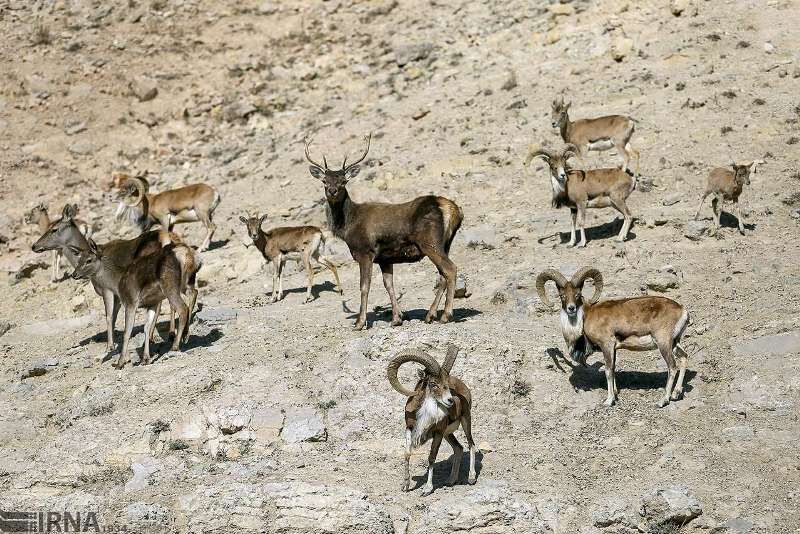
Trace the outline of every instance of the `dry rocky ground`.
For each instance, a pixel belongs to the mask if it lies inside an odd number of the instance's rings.
[[[798,256],[800,99],[800,7],[792,0],[629,0],[548,2],[433,0],[314,1],[128,0],[0,0],[2,83],[0,98],[0,437],[0,509],[98,511],[102,526],[126,525],[129,532],[597,533],[800,533],[800,466],[797,450],[800,382],[800,312]],[[76,202],[99,242],[135,233],[113,220],[114,201],[103,188],[114,171],[149,171],[153,191],[204,180],[221,189],[216,242],[204,258],[199,312],[186,350],[117,372],[103,356],[105,333],[99,297],[82,281],[49,282],[48,257],[30,252],[38,230],[22,223],[25,211],[43,201],[56,216],[65,202]],[[399,201],[434,192],[459,202],[466,218],[451,252],[473,295],[456,303],[457,323],[425,325],[421,320],[432,296],[435,271],[428,261],[396,269],[407,321],[402,327],[389,327],[388,300],[377,275],[373,282],[369,330],[352,331],[359,275],[342,242],[330,245],[341,266],[345,295],[338,297],[326,272],[317,277],[314,302],[302,305],[304,276],[290,269],[287,299],[268,305],[271,275],[237,220],[244,212],[270,214],[265,226],[325,222],[323,192],[302,158],[302,139],[316,131],[315,150],[333,160],[360,149],[360,136],[373,131],[371,156],[349,190],[357,200]],[[693,317],[685,338],[691,354],[685,399],[656,409],[666,373],[658,353],[622,353],[619,364],[620,403],[604,408],[605,380],[596,354],[586,369],[573,370],[562,360],[557,318],[535,296],[534,277],[545,267],[573,270],[588,263],[602,269],[608,297],[661,292],[687,305]],[[629,202],[638,219],[627,243],[612,240],[621,223],[610,210],[595,210],[588,218],[590,244],[584,249],[567,249],[568,212],[550,208],[549,179],[541,162],[523,170],[521,160],[529,142],[559,142],[549,122],[549,100],[561,90],[572,102],[572,117],[625,112],[638,120],[634,142],[642,154],[642,181]],[[450,448],[443,444],[436,467],[436,490],[430,497],[401,492],[403,400],[385,380],[386,362],[403,346],[425,347],[440,357],[449,341],[463,348],[454,370],[474,391],[474,434],[482,450],[476,486],[461,485],[446,489]],[[690,222],[707,171],[731,159],[765,159],[743,197],[747,236],[737,234],[735,217],[724,215],[718,236],[709,236],[710,204],[699,223]],[[426,449],[413,458],[414,479],[421,486]],[[613,152],[591,155],[594,166],[619,161]],[[203,229],[196,224],[179,230],[199,244]]]

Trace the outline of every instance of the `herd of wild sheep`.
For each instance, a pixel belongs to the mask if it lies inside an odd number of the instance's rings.
[[[130,339],[137,309],[146,309],[145,340],[140,365],[150,363],[150,343],[164,299],[171,309],[172,351],[186,341],[197,298],[197,274],[202,264],[200,252],[208,248],[216,228],[212,217],[222,198],[215,187],[202,183],[152,194],[145,176],[124,177],[111,184],[119,193],[118,218],[128,217],[142,232],[137,238],[97,244],[91,238],[91,226],[77,218],[78,206],[66,204],[58,220],[49,219],[45,205],[35,206],[26,217],[26,222],[39,225],[41,236],[33,245],[34,252],[53,251],[52,280],[59,280],[62,255],[74,267],[72,278],[89,280],[105,304],[108,353],[112,352],[114,327],[120,307],[124,308],[124,330],[121,350],[114,365],[121,370],[128,359]],[[394,264],[430,259],[439,272],[434,298],[424,321],[452,321],[457,268],[449,256],[451,244],[463,221],[463,211],[454,201],[440,196],[422,196],[401,204],[354,201],[347,190],[348,181],[357,176],[370,148],[371,135],[366,137],[363,153],[356,160],[331,169],[323,155],[321,164],[311,157],[311,140],[306,141],[305,152],[310,174],[322,182],[328,205],[328,232],[314,226],[262,228],[266,215],[240,218],[254,244],[273,265],[272,303],[283,298],[282,272],[286,259],[301,261],[307,276],[306,302],[310,300],[314,274],[311,259],[333,272],[338,292],[342,292],[336,265],[322,254],[327,234],[345,241],[360,270],[360,307],[355,329],[365,328],[373,264],[378,264],[392,306],[392,325],[402,325],[403,318],[393,287]],[[676,301],[658,295],[599,301],[604,278],[596,268],[585,266],[569,277],[554,269],[544,269],[535,281],[540,300],[552,307],[545,285],[553,281],[560,300],[560,322],[567,349],[564,356],[574,365],[584,365],[588,356],[597,349],[603,353],[607,383],[606,406],[613,406],[619,393],[614,373],[618,348],[637,351],[658,349],[669,367],[666,385],[659,407],[681,398],[689,356],[679,344],[689,321],[689,311]],[[619,115],[572,121],[569,116],[570,103],[559,97],[552,102],[552,126],[559,130],[565,146],[556,149],[532,144],[523,163],[527,167],[533,159],[542,158],[549,166],[553,207],[569,207],[572,225],[569,246],[587,246],[584,224],[586,208],[613,207],[625,218],[617,240],[625,241],[634,218],[625,201],[636,188],[640,154],[631,146],[635,120]],[[460,426],[464,429],[470,454],[468,483],[475,483],[475,444],[471,431],[471,395],[468,386],[450,374],[459,349],[450,345],[442,363],[423,351],[409,350],[396,355],[389,363],[387,373],[390,385],[405,397],[405,475],[402,486],[405,491],[410,487],[409,461],[412,449],[431,441],[425,496],[433,491],[433,465],[443,438],[455,451],[449,483],[456,484],[463,448],[453,433]],[[740,232],[745,233],[737,201],[758,161],[711,169],[695,219],[707,197],[711,195],[715,230],[718,226],[723,202],[733,202]],[[621,168],[582,169],[572,166],[577,158],[583,168],[587,152],[613,148],[623,157]],[[175,224],[200,221],[206,228],[206,237],[198,249],[187,244],[172,231]],[[408,361],[422,365],[423,370],[413,390],[398,380],[398,369]],[[592,280],[592,295],[583,296],[585,281]],[[443,313],[438,314],[442,294],[445,298]],[[635,171],[628,168],[635,156]]]

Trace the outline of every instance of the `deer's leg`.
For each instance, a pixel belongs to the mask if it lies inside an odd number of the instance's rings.
[[[178,351],[183,337],[184,329],[187,328],[188,322],[189,311],[188,307],[181,297],[179,289],[176,285],[176,287],[166,288],[165,293],[173,310],[176,310],[178,317],[178,324],[176,333],[170,350],[174,351]]]
[[[571,222],[571,227],[570,240],[568,244],[571,247],[575,245],[576,235],[576,227],[577,213],[577,209],[570,208]]]
[[[135,313],[138,305],[135,301],[130,303],[125,303],[125,320],[123,340],[122,348],[117,360],[115,367],[118,369],[122,369],[127,361],[128,357],[129,342],[135,320]]]
[[[316,260],[332,272],[335,280],[336,285],[336,289],[341,296],[343,293],[343,288],[342,288],[336,267],[333,262],[326,257],[318,253],[317,252]]]
[[[367,315],[368,297],[370,288],[372,273],[372,258],[368,256],[359,256],[358,260],[360,271],[360,282],[361,300],[359,314],[358,318],[355,324],[355,330],[362,330],[366,324]]]
[[[451,473],[446,483],[449,487],[455,485],[458,480],[461,462],[463,454],[463,448],[457,439],[453,434],[447,434],[446,439],[453,449],[453,456],[451,466]]]
[[[579,247],[586,247],[585,220],[585,213],[586,209],[585,205],[578,205],[577,212],[578,226],[580,230],[581,236],[580,242],[576,245]]]
[[[674,354],[678,360],[679,372],[675,386],[670,396],[670,400],[680,400],[683,396],[683,385],[688,364],[688,355],[677,343],[674,348]]]
[[[461,425],[464,431],[469,449],[470,455],[470,462],[468,479],[467,480],[470,485],[475,484],[476,480],[475,458],[476,454],[476,448],[471,429],[471,413],[468,412],[461,417]]]
[[[164,231],[164,241],[161,246],[166,246],[172,243],[170,234],[171,230],[171,220],[172,218],[170,213],[167,213],[160,218],[159,219],[159,223]]]
[[[139,365],[146,365],[150,363],[150,341],[157,319],[157,310],[160,305],[160,302],[156,307],[148,308],[146,311],[146,319],[144,329],[145,337],[143,354]]]
[[[147,337],[151,342],[155,342],[155,335],[157,332],[156,325],[160,314],[161,306],[162,302],[159,302],[154,309],[155,313],[153,323],[152,321],[152,326],[148,331]]]
[[[404,464],[405,465],[404,476],[403,482],[401,486],[402,491],[409,491],[411,483],[410,465],[411,451],[411,445],[412,441],[411,434],[412,431],[410,429],[406,429],[405,434],[405,441]]]
[[[434,299],[430,307],[425,319],[427,323],[430,323],[433,318],[436,314],[440,300],[445,291],[446,287],[446,281],[444,277],[440,275],[436,285],[435,290]]]
[[[305,299],[304,303],[310,302],[312,300],[312,289],[314,276],[314,272],[310,260],[311,251],[307,250],[302,253],[302,262],[307,274],[307,290]]]
[[[61,254],[59,250],[53,250],[51,253],[51,257],[52,261],[51,264],[52,268],[51,275],[51,281],[54,282],[58,281],[60,277],[60,260]]]
[[[453,302],[454,298],[457,269],[455,265],[441,248],[436,246],[421,245],[420,248],[423,253],[428,256],[437,268],[441,277],[443,277],[446,283],[446,292],[445,308],[441,318],[441,322],[446,323],[452,320],[453,310]],[[426,322],[430,322],[435,314],[437,310],[432,306],[426,317]],[[436,297],[433,303],[438,305]]]
[[[741,235],[745,235],[745,231],[739,203],[737,199],[734,204],[735,216],[736,214],[738,224],[738,228]]]
[[[384,286],[390,298],[392,309],[392,326],[397,326],[402,325],[402,313],[400,310],[393,286],[393,265],[389,263],[381,263],[380,265]]]
[[[601,348],[604,356],[605,368],[605,372],[607,380],[607,397],[604,403],[607,406],[613,406],[616,401],[615,370],[614,371],[616,355],[616,340],[612,339],[604,343]]]
[[[714,214],[714,223],[713,236],[717,232],[720,226],[720,219],[722,208],[722,199],[718,196],[715,195],[712,199],[712,207]]]
[[[612,197],[611,202],[614,208],[618,210],[623,215],[624,219],[623,225],[617,238],[617,241],[623,242],[627,237],[632,221],[632,215],[624,199],[617,197]]]
[[[659,335],[656,339],[659,349],[668,367],[668,375],[663,398],[659,401],[658,406],[663,407],[669,403],[670,398],[677,374],[677,368],[673,352],[673,342],[671,332],[666,335]]]
[[[189,326],[192,322],[192,318],[196,305],[198,294],[196,275],[196,272],[190,279],[188,290],[189,292],[189,300],[187,324],[184,330],[184,337],[183,341],[184,343],[188,342],[189,334]]]
[[[436,432],[433,436],[428,460],[427,481],[423,489],[422,494],[424,496],[430,495],[433,491],[433,474],[435,462],[442,439],[442,435]]]
[[[205,251],[209,248],[212,237],[216,229],[216,225],[213,223],[211,213],[204,212],[197,212],[198,218],[202,223],[205,227],[207,232],[204,241],[198,251]]]
[[[708,190],[701,195],[700,201],[698,207],[694,216],[694,219],[696,220],[698,219],[703,205],[705,200],[709,194]]]
[[[113,350],[114,344],[113,337],[114,331],[114,327],[120,304],[118,297],[117,299],[111,290],[105,290],[102,295],[105,307],[107,328],[107,341],[106,352],[109,353]]]
[[[278,276],[279,290],[278,299],[281,300],[284,298],[284,291],[282,285],[282,272],[285,266],[286,262],[285,258],[282,253],[280,256],[280,261],[279,272]]]
[[[272,286],[272,290],[271,295],[270,302],[273,303],[277,300],[277,296],[278,282],[277,284],[279,270],[280,266],[280,259],[276,256],[271,259],[273,269]]]

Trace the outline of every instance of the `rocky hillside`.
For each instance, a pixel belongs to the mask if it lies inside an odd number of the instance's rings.
[[[0,1],[0,63],[0,306],[0,510],[96,512],[100,526],[137,532],[400,533],[781,533],[800,532],[797,448],[800,382],[800,310],[797,232],[800,215],[800,97],[800,7],[791,0],[562,1],[300,0],[224,2],[220,0]],[[157,343],[155,363],[116,371],[105,356],[105,322],[100,299],[84,281],[50,282],[50,256],[29,250],[40,230],[24,221],[25,212],[43,202],[57,218],[65,202],[76,203],[99,243],[137,233],[114,219],[115,195],[107,189],[113,173],[147,172],[154,192],[203,180],[221,190],[215,241],[204,257],[199,310],[182,353]],[[436,273],[429,261],[397,267],[395,280],[407,321],[392,329],[387,297],[377,274],[372,282],[370,329],[352,331],[358,305],[358,270],[341,241],[330,244],[346,293],[340,298],[328,273],[319,273],[312,303],[303,304],[305,276],[290,263],[286,299],[270,305],[271,271],[251,245],[238,216],[268,213],[264,227],[325,222],[324,195],[303,157],[303,140],[313,135],[315,155],[336,162],[357,151],[369,131],[373,145],[361,173],[348,187],[355,200],[401,201],[432,192],[456,200],[466,215],[451,254],[472,295],[456,302],[456,323],[424,325]],[[548,266],[569,272],[589,263],[604,272],[606,297],[661,293],[686,304],[692,316],[685,338],[691,356],[685,398],[658,410],[666,368],[657,352],[620,354],[618,365],[619,405],[604,408],[605,377],[597,354],[585,369],[569,367],[556,315],[535,296],[534,277]],[[521,162],[530,143],[561,144],[550,122],[550,101],[564,93],[573,119],[620,112],[635,117],[642,176],[628,202],[637,219],[628,242],[615,242],[622,220],[610,209],[590,211],[587,248],[568,248],[569,212],[550,207],[550,177],[541,161],[525,169]],[[451,449],[443,444],[435,468],[435,493],[421,497],[427,447],[411,459],[416,489],[403,494],[403,399],[386,382],[386,364],[402,347],[422,347],[441,358],[449,342],[462,348],[453,372],[473,389],[473,432],[480,448],[477,485],[466,485],[466,460],[459,485],[446,488]],[[746,236],[738,234],[736,217],[724,212],[720,231],[713,236],[710,201],[692,221],[708,170],[731,160],[764,159],[742,197]],[[587,157],[592,166],[616,165],[620,157],[612,150]],[[178,228],[189,242],[199,244],[205,232],[199,224]]]

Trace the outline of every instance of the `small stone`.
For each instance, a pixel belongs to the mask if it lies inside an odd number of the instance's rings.
[[[669,195],[663,199],[662,203],[664,206],[668,206],[673,205],[679,202],[685,195],[680,192],[676,192]]]
[[[129,83],[129,87],[131,94],[137,97],[140,102],[144,102],[152,100],[158,95],[158,88],[154,80],[146,77],[138,77]]]
[[[72,144],[68,147],[68,151],[73,154],[78,155],[91,155],[96,151],[96,147],[92,143],[88,141],[79,141]]]
[[[514,70],[509,70],[507,73],[500,90],[509,91],[517,87],[518,83],[516,73]]]
[[[287,443],[316,442],[327,441],[327,431],[321,418],[317,413],[310,409],[297,409],[287,413],[284,425],[279,436]]]
[[[672,14],[677,17],[682,15],[691,16],[696,16],[698,13],[698,9],[693,0],[672,0],[670,3],[670,9]]]
[[[222,307],[217,308],[209,307],[204,307],[201,311],[196,314],[196,319],[200,322],[212,326],[218,326],[235,320],[238,316],[238,310],[232,308]]]
[[[550,30],[545,34],[544,39],[545,44],[550,45],[554,44],[561,39],[561,35],[560,31],[556,28]]]
[[[70,119],[65,122],[64,129],[66,134],[70,136],[85,131],[87,128],[87,123],[78,119]]]
[[[764,51],[767,53],[771,53],[775,50],[775,46],[771,43],[769,42],[765,42],[763,46]]]
[[[646,283],[648,289],[658,292],[664,292],[679,287],[679,282],[678,278],[675,274],[668,272],[661,272],[652,275],[648,279]]]
[[[548,9],[552,15],[556,16],[560,16],[571,15],[575,13],[575,9],[573,5],[567,4],[556,3],[548,6]]]
[[[652,490],[643,497],[640,503],[639,515],[653,522],[662,523],[669,522],[682,525],[701,515],[703,511],[701,503],[691,495],[688,489],[682,486],[675,486],[667,488],[660,488]]]
[[[610,49],[612,57],[616,62],[620,62],[633,52],[634,44],[633,40],[621,34],[618,35],[612,40]]]
[[[12,323],[8,322],[9,321],[0,320],[0,337],[7,333],[13,326]]]
[[[418,120],[424,117],[430,113],[430,110],[422,108],[417,109],[412,115],[412,119],[414,120]]]
[[[706,235],[710,228],[710,222],[703,220],[692,220],[687,223],[684,229],[684,236],[693,241],[698,241],[705,235]]]
[[[394,50],[395,60],[398,66],[402,67],[413,61],[417,61],[425,59],[430,55],[433,50],[433,44],[429,43],[417,43],[397,46]]]

